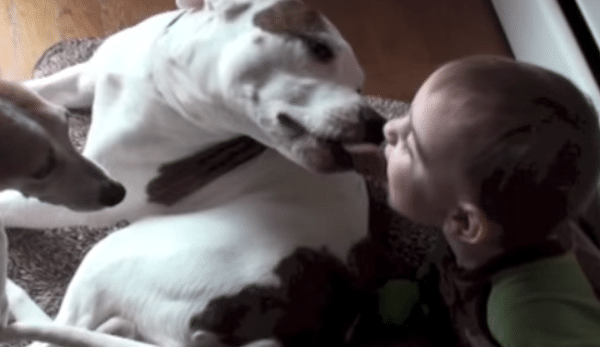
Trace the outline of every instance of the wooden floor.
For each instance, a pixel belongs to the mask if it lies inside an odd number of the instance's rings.
[[[476,54],[488,54],[511,55],[503,34],[488,0],[463,0],[459,1],[437,0],[304,0],[326,14],[353,46],[367,76],[365,93],[398,99],[409,100],[425,77],[442,63],[462,56]],[[73,37],[104,36],[136,23],[152,14],[174,8],[174,0],[0,0],[0,77],[9,80],[23,80],[29,78],[33,66],[41,54],[47,47],[60,40]]]

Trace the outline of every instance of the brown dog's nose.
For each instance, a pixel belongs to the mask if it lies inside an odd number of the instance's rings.
[[[364,141],[370,143],[378,145],[384,141],[384,137],[383,128],[385,124],[385,118],[372,108],[370,107],[364,106],[359,110],[360,114],[360,118],[364,121],[365,125],[365,136]]]
[[[99,200],[102,205],[107,207],[114,206],[121,202],[124,198],[126,194],[126,190],[122,184],[112,181],[106,181],[103,185],[101,189],[100,196]]]

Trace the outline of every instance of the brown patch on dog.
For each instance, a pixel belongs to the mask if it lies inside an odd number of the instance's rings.
[[[324,249],[319,251],[307,248],[298,248],[295,252],[281,261],[273,271],[281,279],[281,286],[271,286],[249,285],[236,295],[218,297],[211,301],[203,313],[191,318],[190,327],[192,331],[209,331],[216,334],[223,343],[237,346],[264,338],[275,338],[287,347],[324,346],[339,346],[344,341],[345,335],[355,318],[360,306],[358,293],[354,287],[354,280],[349,270],[341,261]]]
[[[146,187],[148,201],[169,206],[173,205],[182,199],[197,191],[214,180],[244,163],[254,158],[265,151],[265,146],[246,136],[241,136],[214,145],[196,153],[173,162],[164,164],[159,170],[158,174]]]
[[[251,7],[251,3],[244,3],[242,4],[236,4],[229,8],[225,11],[225,19],[228,21],[233,21],[236,19],[245,12]]]
[[[299,1],[295,0],[286,0],[279,2],[273,6],[262,11],[256,14],[254,18],[254,24],[264,30],[274,33],[280,34],[284,33],[289,34],[297,34],[302,35],[319,33],[327,30],[326,23],[318,12]]]

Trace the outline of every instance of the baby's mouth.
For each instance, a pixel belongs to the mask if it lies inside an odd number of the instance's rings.
[[[378,145],[370,143],[356,143],[354,144],[343,144],[342,147],[349,156],[351,163],[351,167],[360,174],[364,176],[368,179],[384,182],[386,181],[386,159],[381,149]]]

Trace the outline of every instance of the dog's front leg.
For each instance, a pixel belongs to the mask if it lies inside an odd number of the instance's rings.
[[[94,91],[94,85],[93,70],[88,62],[72,66],[46,77],[38,79],[34,79],[23,82],[23,84],[50,102],[69,108],[88,108],[92,106]]]
[[[8,321],[8,300],[6,290],[7,277],[8,255],[8,241],[7,237],[2,220],[0,218],[0,286],[0,329],[3,329],[6,325]]]
[[[123,205],[88,212],[74,211],[66,207],[42,202],[35,198],[31,197],[24,197],[21,193],[11,190],[7,190],[0,193],[0,211],[2,211],[4,226],[8,228],[15,228],[13,227],[39,229],[86,225],[90,227],[110,227],[121,221],[125,220],[132,222],[138,217],[135,213],[128,209]]]
[[[24,289],[19,286],[9,279],[6,279],[6,292],[8,300],[8,307],[10,312],[16,321],[22,322],[47,324],[52,323],[52,319],[31,299]]]

